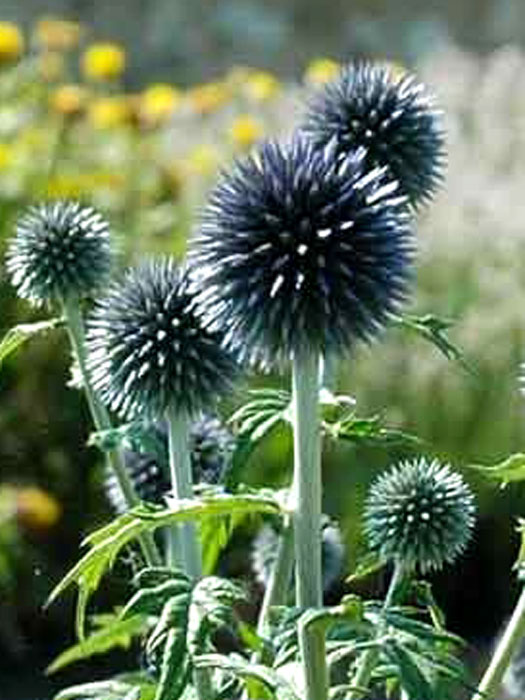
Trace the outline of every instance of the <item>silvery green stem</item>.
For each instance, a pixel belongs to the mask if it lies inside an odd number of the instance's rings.
[[[112,426],[108,413],[98,397],[92,386],[90,377],[87,369],[84,324],[77,299],[63,299],[62,306],[67,330],[73,350],[77,360],[82,379],[83,388],[88,402],[93,421],[97,431],[110,430]],[[132,482],[125,467],[121,454],[115,450],[105,452],[107,461],[116,478],[125,500],[129,509],[140,503]],[[139,540],[146,561],[149,566],[157,566],[161,565],[161,559],[151,533],[144,533]]]
[[[286,595],[289,589],[294,563],[294,547],[293,524],[289,518],[284,522],[284,527],[279,539],[276,559],[273,565],[270,577],[267,584],[258,620],[257,631],[261,637],[267,636],[270,610],[273,606],[283,605],[286,601]]]
[[[193,489],[191,469],[191,460],[189,440],[189,419],[187,415],[173,410],[167,410],[166,415],[168,427],[170,473],[173,494],[176,499],[191,499],[193,495]],[[177,527],[180,534],[179,538],[183,567],[186,573],[194,579],[199,579],[202,575],[202,557],[196,529],[194,523],[183,523]]]
[[[302,660],[303,660],[303,670],[307,700],[323,700],[328,698],[329,682],[328,675],[328,671],[325,659],[326,657],[325,630],[314,625],[301,624],[299,620],[298,633],[299,647]]]
[[[364,652],[359,662],[355,676],[351,684],[355,688],[348,696],[349,700],[356,700],[367,695],[367,686],[377,662],[380,654],[379,648],[375,647]],[[376,641],[384,634],[386,626],[386,613],[391,605],[395,592],[404,575],[404,566],[399,562],[397,562],[392,576],[386,596],[384,600],[375,636]]]
[[[500,640],[489,664],[478,686],[477,690],[471,700],[492,700],[499,696],[499,691],[500,685],[506,670],[519,643],[525,635],[525,587],[520,596],[505,630],[503,635]]]
[[[320,607],[322,602],[321,541],[322,484],[321,473],[321,444],[319,402],[319,354],[310,348],[303,348],[294,353],[292,364],[292,395],[294,430],[294,470],[292,498],[294,502],[293,518],[296,568],[296,604],[303,609]],[[306,700],[327,700],[325,649],[324,637],[315,635],[308,638],[303,646],[301,655],[306,688]]]

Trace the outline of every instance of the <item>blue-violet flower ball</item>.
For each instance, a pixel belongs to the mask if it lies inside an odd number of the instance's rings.
[[[444,132],[440,114],[435,107],[433,98],[422,84],[411,74],[396,75],[387,65],[377,65],[367,62],[356,62],[343,68],[337,79],[329,83],[313,97],[306,116],[303,131],[321,148],[335,138],[339,155],[343,157],[356,148],[365,147],[367,151],[367,165],[371,167],[385,165],[389,167],[402,192],[408,196],[411,204],[417,206],[431,197],[441,182],[445,158]]]
[[[309,140],[297,135],[289,144],[265,143],[258,152],[241,162],[218,183],[204,212],[200,234],[194,242],[190,255],[199,274],[208,312],[216,325],[224,330],[228,342],[243,360],[262,365],[278,364],[304,345],[324,353],[346,350],[356,339],[370,340],[398,309],[406,296],[412,268],[413,236],[405,198],[397,195],[397,184],[385,175],[385,169],[363,169],[366,154],[363,149],[341,161],[336,159],[333,147],[315,149]]]
[[[378,551],[382,559],[395,561],[409,571],[418,568],[422,572],[440,569],[444,564],[453,562],[464,550],[471,536],[474,523],[475,504],[472,492],[459,474],[452,471],[448,465],[441,465],[436,459],[429,462],[421,458],[412,462],[403,462],[378,477],[372,486],[365,507],[365,529],[371,548]]]
[[[156,260],[150,260],[128,271],[122,282],[113,284],[105,298],[98,302],[88,324],[87,340],[89,353],[88,362],[94,388],[110,409],[127,419],[143,417],[155,420],[164,417],[167,410],[192,415],[211,403],[220,395],[230,390],[237,372],[237,365],[231,354],[223,348],[221,332],[210,329],[192,292],[189,272],[180,270],[171,258],[163,258]]]
[[[112,253],[108,225],[101,215],[92,208],[84,206],[76,202],[55,202],[31,207],[20,219],[16,227],[16,233],[9,245],[7,255],[7,269],[20,297],[28,300],[35,306],[60,302],[70,298],[80,298],[92,295],[103,287],[108,281],[112,265]]]

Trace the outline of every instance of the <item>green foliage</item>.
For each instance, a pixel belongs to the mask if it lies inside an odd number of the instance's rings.
[[[496,481],[500,483],[502,488],[512,482],[517,482],[525,480],[525,453],[516,453],[506,458],[497,464],[489,466],[477,465],[469,465],[474,469],[479,472],[488,479]]]
[[[118,614],[105,614],[91,617],[93,622],[97,629],[81,642],[66,649],[45,669],[48,674],[54,673],[74,662],[84,660],[96,655],[105,653],[117,647],[125,649],[129,648],[134,637],[141,634],[145,630],[147,623],[147,618],[143,615],[134,615],[122,620]]]
[[[155,684],[140,674],[123,674],[112,679],[87,683],[70,687],[61,691],[55,696],[54,700],[154,700],[155,694]]]
[[[84,639],[84,628],[86,608],[89,598],[98,587],[103,576],[115,561],[122,548],[135,540],[142,534],[152,532],[159,528],[194,519],[201,520],[210,517],[229,517],[233,515],[259,512],[278,515],[284,507],[271,491],[262,491],[257,494],[230,495],[226,494],[179,502],[172,510],[143,504],[119,517],[106,526],[89,535],[83,542],[90,549],[53,590],[50,595],[47,604],[51,603],[67,588],[74,583],[78,586],[78,598],[76,618],[76,631],[80,639]]]
[[[0,367],[10,355],[16,352],[30,339],[36,336],[53,330],[62,326],[64,321],[60,318],[54,318],[49,320],[20,324],[10,329],[0,341]]]

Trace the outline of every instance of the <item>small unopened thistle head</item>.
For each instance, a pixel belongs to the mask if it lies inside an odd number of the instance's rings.
[[[107,283],[111,269],[112,257],[108,224],[93,208],[83,206],[76,202],[56,202],[32,207],[18,222],[15,237],[11,240],[7,254],[7,269],[20,297],[27,299],[36,306],[62,301],[68,298],[80,298],[91,295]]]
[[[465,548],[471,536],[474,520],[475,508],[473,494],[460,475],[452,471],[448,465],[443,466],[436,460],[429,462],[421,458],[412,462],[402,462],[378,478],[372,486],[365,507],[365,528],[371,548],[377,550],[383,559],[398,563],[408,570],[418,569],[423,572],[441,568],[446,563],[452,563]]]
[[[322,566],[323,588],[326,593],[339,580],[342,574],[345,552],[340,530],[336,523],[327,516],[322,515],[322,543],[321,547],[322,557]],[[267,586],[276,559],[278,544],[278,534],[271,525],[265,524],[254,539],[251,557],[253,571],[258,582],[263,586]]]
[[[154,451],[146,450],[124,450],[125,466],[138,496],[142,500],[157,504],[164,504],[166,495],[171,489],[169,470],[168,436],[165,422],[160,421],[151,425],[148,431],[148,437],[152,445],[155,445]],[[190,448],[192,477],[193,483],[220,484],[229,465],[234,443],[233,436],[217,417],[204,414],[190,424]],[[104,488],[109,501],[118,514],[127,511],[127,504],[113,471],[107,470],[104,480]]]
[[[263,364],[271,364],[288,358],[293,351],[306,345],[324,353],[345,350],[355,339],[371,339],[404,301],[411,272],[412,236],[405,198],[397,196],[397,184],[385,177],[384,169],[363,170],[365,155],[363,149],[345,160],[337,160],[333,148],[317,149],[305,138],[298,136],[285,146],[270,142],[263,145],[259,152],[238,163],[231,173],[224,176],[212,194],[204,214],[200,237],[196,240],[191,254],[200,273],[210,315],[218,326],[225,330],[228,341],[243,358]]]
[[[360,147],[366,147],[368,166],[389,166],[393,177],[399,182],[401,191],[408,196],[411,204],[417,205],[430,198],[440,183],[445,159],[444,135],[439,112],[435,109],[432,98],[415,77],[407,73],[400,76],[386,65],[358,62],[344,67],[338,77],[313,97],[304,125],[304,132],[320,147],[336,138],[338,152],[341,157]]]
[[[237,366],[232,357],[221,345],[222,337],[220,333],[209,329],[189,288],[189,274],[179,269],[172,259],[163,258],[149,261],[128,271],[122,282],[113,284],[105,298],[98,303],[88,325],[89,365],[94,386],[106,404],[123,417],[131,419],[138,416],[160,419],[168,409],[192,415],[211,402],[219,395],[231,389]]]

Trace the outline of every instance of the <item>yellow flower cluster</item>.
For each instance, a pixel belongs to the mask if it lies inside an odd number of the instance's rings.
[[[123,48],[119,44],[107,42],[105,43],[96,43],[87,48],[82,57],[82,68],[84,76],[89,80],[98,81],[114,80],[120,77],[124,72],[126,65],[126,54]]]

